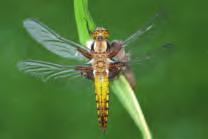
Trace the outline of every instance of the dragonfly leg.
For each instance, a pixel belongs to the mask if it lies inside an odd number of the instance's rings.
[[[93,71],[90,71],[86,72],[82,72],[81,75],[88,79],[93,80],[94,80],[94,78]]]
[[[133,73],[129,66],[124,62],[114,62],[116,63],[111,63],[109,67],[109,75],[110,79],[113,79],[121,72],[125,77],[128,81],[130,85],[133,89],[135,89],[136,83],[136,81]]]
[[[88,22],[86,18],[83,19],[87,22],[86,23],[87,29],[89,34],[92,34],[92,30],[90,30],[90,27]]]
[[[86,77],[85,78],[93,80],[94,78],[93,74],[93,70],[92,66],[76,66],[75,70],[80,71],[82,76]]]
[[[77,50],[78,51],[84,56],[89,59],[92,59],[92,54],[85,49],[84,49],[80,47],[78,47]]]
[[[115,63],[111,63],[109,66],[109,78],[112,79],[113,79],[121,72],[122,68],[124,68],[126,65],[126,63],[120,62],[113,62]]]
[[[109,77],[112,81],[116,76],[117,78],[117,75],[121,72],[118,70],[111,70],[113,69],[109,70]]]
[[[120,70],[127,65],[126,64],[125,62],[113,62],[115,63],[111,63],[109,66],[109,70],[110,69]]]

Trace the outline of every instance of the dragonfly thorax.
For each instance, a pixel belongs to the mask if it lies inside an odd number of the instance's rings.
[[[93,65],[94,74],[104,75],[108,74],[107,71],[109,67],[109,63],[108,61],[107,54],[105,53],[100,54],[96,53],[94,54],[93,55],[93,60],[92,67]]]
[[[103,40],[104,41],[95,41],[93,47],[94,51],[98,53],[103,53],[107,51],[107,41]]]

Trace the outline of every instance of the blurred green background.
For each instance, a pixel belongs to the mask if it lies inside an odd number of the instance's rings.
[[[74,61],[63,59],[50,53],[35,42],[26,32],[22,26],[22,22],[25,18],[32,17],[36,18],[43,22],[60,34],[65,37],[78,42],[78,38],[74,16],[73,0],[1,0],[0,3],[0,103],[0,139],[89,139],[100,138],[113,139],[117,138],[122,139],[136,139],[141,138],[141,134],[128,114],[115,96],[111,93],[109,125],[106,134],[103,135],[97,125],[97,117],[95,109],[95,98],[92,82],[85,79],[78,79],[66,81],[53,81],[46,83],[17,71],[16,64],[19,60],[28,59],[44,60],[64,64],[74,64]],[[146,48],[152,47],[156,47],[170,41],[175,47],[173,53],[157,58],[145,65],[133,65],[133,69],[136,75],[137,83],[136,94],[140,102],[153,135],[155,139],[204,139],[208,138],[208,112],[207,108],[208,104],[207,100],[208,94],[208,68],[207,27],[208,21],[206,1],[185,1],[145,0],[89,0],[89,7],[92,15],[97,25],[103,26],[109,29],[111,33],[111,38],[118,39],[123,39],[140,27],[153,15],[160,9],[165,13],[165,23],[152,35],[150,34],[128,47],[129,51],[139,51],[138,45],[142,45]]]

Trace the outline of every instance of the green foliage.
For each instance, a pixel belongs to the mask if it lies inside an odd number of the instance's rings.
[[[95,25],[92,18],[89,13],[88,8],[88,0],[74,0],[74,8],[76,21],[77,27],[80,43],[85,45],[85,44],[90,38],[89,30],[90,31],[95,29]]]

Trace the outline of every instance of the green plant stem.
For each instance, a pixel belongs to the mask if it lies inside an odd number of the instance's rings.
[[[112,82],[111,88],[112,90],[121,102],[121,103],[126,109],[134,121],[137,126],[141,131],[144,139],[152,139],[150,131],[147,124],[141,108],[139,103],[135,95],[134,91],[133,91],[125,77],[122,75],[120,75],[117,79]],[[75,15],[77,26],[78,33],[80,42],[81,44],[85,45],[87,41],[91,38],[89,32],[89,30],[93,30],[95,29],[95,25],[92,19],[88,10],[88,0],[74,0],[74,5]]]
[[[90,15],[89,11],[88,10],[88,0],[74,0],[74,6],[75,16],[77,27],[79,38],[81,44],[85,45],[88,40],[90,40],[91,36],[90,38],[89,30],[91,31],[95,29],[96,26],[95,25],[91,16]]]

